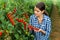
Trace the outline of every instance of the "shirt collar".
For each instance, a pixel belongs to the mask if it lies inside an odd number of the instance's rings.
[[[46,18],[46,15],[44,13],[43,15],[43,20],[47,19]],[[36,19],[38,18],[36,17],[34,13],[35,20]]]

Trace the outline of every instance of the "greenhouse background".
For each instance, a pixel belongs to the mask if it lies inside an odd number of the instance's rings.
[[[52,29],[50,37],[50,40],[60,40],[60,0],[0,0],[0,40],[33,40],[34,38],[35,37],[31,34],[30,33],[27,28],[26,22],[28,25],[29,21],[29,17],[34,13],[34,6],[39,2],[44,2],[46,6],[46,11],[47,11],[49,16],[51,17],[52,23]],[[19,19],[23,19],[24,21],[24,23],[21,23],[20,24]]]

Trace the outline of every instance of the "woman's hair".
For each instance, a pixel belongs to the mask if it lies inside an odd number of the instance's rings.
[[[46,11],[42,14],[48,15],[47,11],[45,9],[45,4],[43,2],[39,2],[36,6],[38,8],[40,8],[38,9],[42,11],[44,10]]]

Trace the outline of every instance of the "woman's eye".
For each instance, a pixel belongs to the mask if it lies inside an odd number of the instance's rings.
[[[35,12],[39,12],[40,11],[34,10]]]
[[[37,12],[39,12],[38,10]]]

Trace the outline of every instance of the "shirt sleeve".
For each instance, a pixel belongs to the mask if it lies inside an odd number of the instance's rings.
[[[31,15],[30,18],[29,24],[33,26],[33,17]],[[35,35],[34,30],[30,30],[30,33],[34,35]]]
[[[29,24],[32,25],[32,17],[30,16]]]
[[[51,21],[52,20],[48,19],[46,24],[46,28],[45,32],[46,32],[44,36],[43,34],[43,38],[42,36],[41,40],[47,40],[49,37],[51,29]]]
[[[32,25],[32,16],[30,16],[29,24]],[[32,30],[28,30],[30,31],[31,34],[32,32]]]

